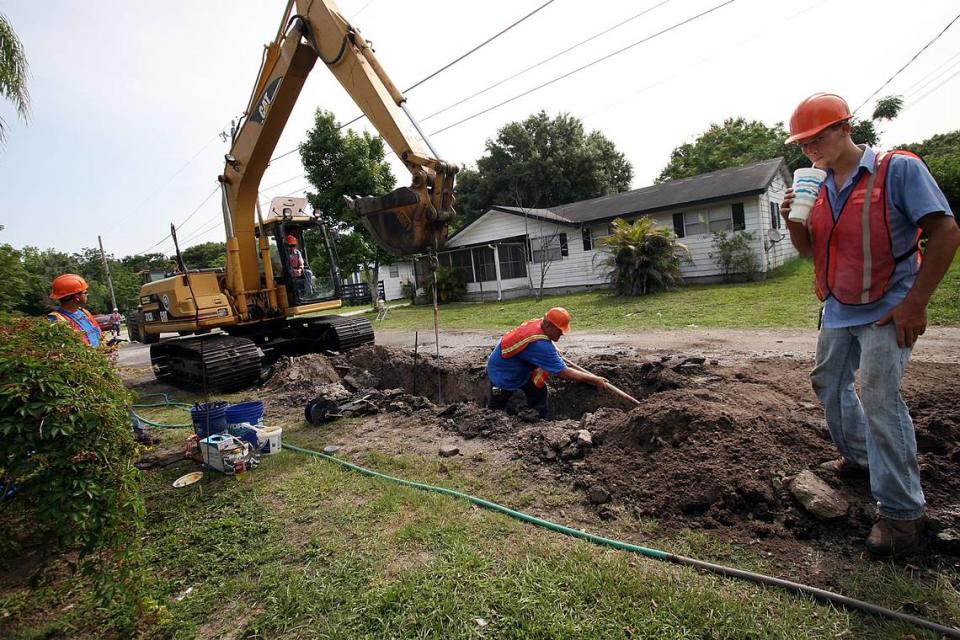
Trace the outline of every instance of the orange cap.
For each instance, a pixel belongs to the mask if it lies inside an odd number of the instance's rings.
[[[64,298],[88,290],[88,283],[81,276],[70,273],[59,275],[52,281],[52,290],[49,297],[54,300],[59,300]]]
[[[293,235],[289,235],[286,237],[286,241],[288,245],[297,245],[297,238]]]
[[[570,328],[571,315],[565,308],[559,307],[553,307],[545,314],[544,318],[557,327],[565,334],[569,332]]]
[[[785,142],[789,144],[814,136],[832,125],[850,120],[853,116],[846,101],[838,95],[825,93],[817,93],[805,99],[795,110],[790,119],[790,135]]]

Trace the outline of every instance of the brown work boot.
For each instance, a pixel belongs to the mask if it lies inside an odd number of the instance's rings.
[[[875,559],[894,558],[914,553],[920,548],[920,534],[924,527],[925,521],[923,517],[912,520],[895,520],[880,516],[874,525],[866,541],[866,547],[869,554]]]
[[[822,463],[819,467],[820,468],[833,473],[842,478],[869,478],[869,469],[849,463],[843,457]]]

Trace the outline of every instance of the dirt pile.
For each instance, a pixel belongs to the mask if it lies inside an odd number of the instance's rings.
[[[837,455],[808,379],[809,363],[786,358],[748,361],[727,367],[695,355],[638,357],[628,352],[579,357],[578,364],[605,377],[642,401],[637,408],[586,385],[551,380],[553,421],[538,421],[525,411],[521,393],[505,414],[481,407],[487,388],[484,367],[486,351],[475,349],[440,361],[399,349],[371,346],[328,359],[317,354],[283,361],[268,384],[286,403],[302,405],[321,394],[335,401],[363,398],[382,419],[389,418],[479,441],[524,462],[533,476],[552,475],[555,481],[578,489],[602,517],[619,517],[629,513],[658,520],[662,525],[721,530],[732,539],[805,540],[814,538],[845,553],[856,553],[871,524],[873,502],[867,481],[842,481],[817,465]],[[922,474],[937,548],[955,554],[960,547],[960,477],[954,471],[960,459],[960,409],[943,381],[957,376],[958,366],[927,364],[909,372],[903,390],[916,422]],[[844,518],[823,521],[807,512],[790,493],[789,482],[804,469],[813,471],[852,506]]]

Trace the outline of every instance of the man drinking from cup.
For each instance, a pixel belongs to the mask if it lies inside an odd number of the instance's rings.
[[[781,210],[793,243],[801,255],[814,258],[817,295],[824,304],[812,384],[823,405],[830,434],[842,457],[820,466],[843,477],[869,477],[871,491],[878,504],[879,516],[865,543],[873,557],[890,557],[911,553],[919,547],[925,501],[920,481],[915,433],[910,414],[900,394],[901,380],[914,343],[927,327],[926,305],[951,263],[960,241],[960,232],[945,197],[921,159],[906,151],[879,152],[851,140],[851,113],[846,102],[837,95],[819,93],[804,100],[791,115],[789,143],[797,143],[815,168],[825,171],[808,215],[792,211],[800,199],[788,188]],[[859,396],[853,381],[858,368],[862,377]],[[922,252],[918,243],[922,234],[929,238]],[[808,173],[802,180],[809,187],[812,178]]]

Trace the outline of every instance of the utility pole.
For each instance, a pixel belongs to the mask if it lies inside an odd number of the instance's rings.
[[[103,245],[101,236],[98,235],[98,239],[101,257],[106,272],[112,303],[112,309],[118,309],[110,270],[110,269],[104,253]]]

